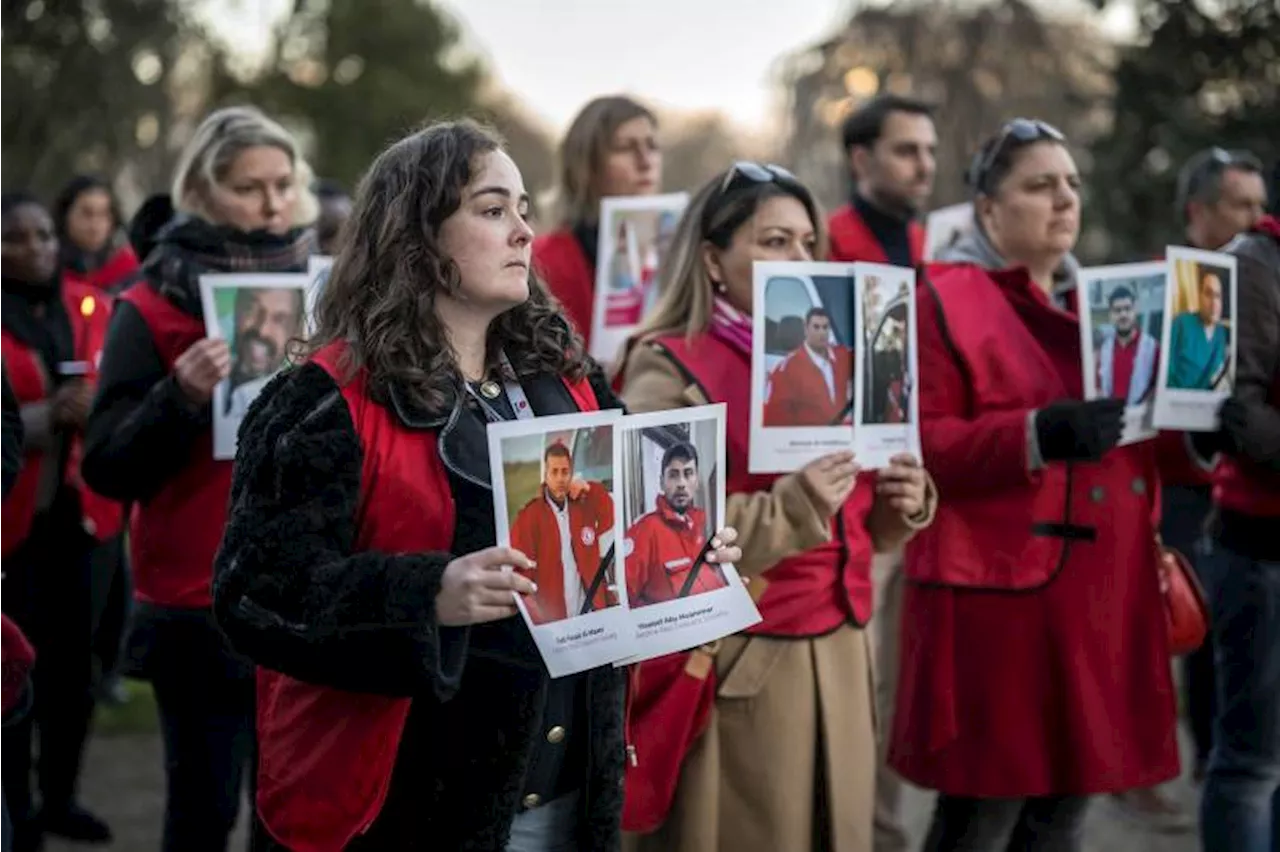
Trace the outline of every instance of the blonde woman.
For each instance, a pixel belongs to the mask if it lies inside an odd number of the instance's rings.
[[[842,852],[868,852],[872,847],[872,805],[876,758],[870,664],[864,627],[871,613],[871,555],[897,547],[932,519],[937,496],[917,459],[903,455],[878,472],[860,472],[852,453],[834,453],[780,478],[747,473],[753,261],[810,260],[827,241],[812,193],[782,168],[741,162],[703,187],[694,197],[677,230],[659,304],[623,363],[623,400],[633,413],[719,402],[728,404],[728,522],[737,529],[743,557],[738,564],[765,618],[759,626],[692,655],[685,670],[697,672],[701,654],[715,692],[706,729],[689,744],[676,780],[652,777],[664,757],[643,750],[646,734],[694,711],[652,695],[654,681],[641,666],[637,708],[664,707],[663,712],[632,716],[637,752],[636,780],[657,789],[675,783],[670,811],[644,813],[652,832],[629,840],[637,849],[742,852],[820,848]],[[628,797],[640,792],[629,780]]]
[[[594,98],[575,117],[561,145],[559,189],[560,227],[536,239],[533,248],[534,264],[553,295],[560,301],[572,323],[589,343],[594,299],[600,202],[605,197],[655,194],[661,189],[663,160],[657,137],[657,120],[653,113],[635,100],[620,95]]]
[[[152,681],[160,714],[166,757],[167,795],[163,850],[223,850],[237,814],[241,785],[253,748],[253,678],[251,666],[231,653],[211,619],[211,581],[214,556],[225,525],[232,463],[213,459],[211,395],[232,368],[227,342],[206,338],[197,279],[206,272],[304,272],[313,246],[309,223],[315,207],[306,190],[308,173],[292,136],[258,110],[238,106],[213,113],[200,125],[178,164],[171,194],[179,214],[163,229],[144,269],[145,277],[119,299],[108,334],[98,394],[87,431],[84,478],[103,494],[135,505],[129,536],[138,607],[135,637],[141,665]]]

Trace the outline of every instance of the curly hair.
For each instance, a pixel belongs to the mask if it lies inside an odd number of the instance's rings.
[[[372,398],[386,405],[391,385],[407,394],[409,403],[435,411],[452,400],[462,379],[434,304],[439,293],[455,294],[461,283],[456,265],[440,251],[440,226],[458,209],[479,158],[504,148],[498,133],[471,120],[433,123],[392,145],[379,155],[357,188],[346,239],[336,258],[316,308],[316,331],[303,346],[304,354],[339,340],[347,345],[344,368],[353,372],[364,368]],[[561,310],[531,271],[529,277],[529,299],[502,314],[489,327],[487,346],[487,369],[499,373],[502,353],[506,354],[516,377],[552,374],[579,381],[589,370],[582,340],[572,329]]]

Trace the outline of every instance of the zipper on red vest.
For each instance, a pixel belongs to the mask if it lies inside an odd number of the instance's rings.
[[[625,748],[629,765],[633,767],[638,767],[638,753],[631,736],[631,723],[634,700],[639,691],[640,662],[628,667],[628,680],[625,698],[624,717],[624,738]]]

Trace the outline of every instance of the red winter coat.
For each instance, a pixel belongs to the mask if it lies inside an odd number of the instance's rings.
[[[878,240],[851,204],[845,204],[832,213],[828,221],[830,248],[828,260],[842,262],[862,262],[889,263],[888,258]],[[918,222],[912,221],[908,225],[912,264],[917,265],[923,260],[925,234],[924,229]]]
[[[767,427],[813,427],[837,425],[841,422],[851,422],[852,376],[854,357],[851,349],[841,345],[835,345],[829,348],[827,357],[833,372],[834,397],[824,376],[812,359],[806,346],[802,344],[774,368],[768,378],[767,391],[763,409],[763,424]]]
[[[533,261],[536,272],[563,307],[574,328],[580,333],[589,348],[594,306],[595,278],[595,259],[586,257],[579,242],[570,229],[565,228],[539,236],[533,243]]]
[[[1164,612],[1152,547],[1159,480],[1150,446],[1140,444],[1111,451],[1099,464],[1051,462],[1038,472],[1028,472],[1028,413],[1060,398],[1082,398],[1080,335],[1075,315],[1055,308],[1022,269],[989,273],[973,266],[934,265],[918,292],[921,428],[924,459],[943,497],[934,524],[910,542],[905,565],[909,583],[903,603],[899,683],[890,754],[891,764],[911,782],[952,795],[978,797],[1078,795],[1146,787],[1178,774],[1175,710]]]
[[[694,564],[706,544],[706,512],[693,506],[683,513],[677,513],[663,496],[658,496],[655,511],[641,516],[627,531],[624,546],[629,604],[634,607],[670,601],[677,598]],[[704,563],[689,594],[697,594],[725,587],[727,583],[723,575],[714,563]]]
[[[540,489],[539,494],[520,510],[511,528],[511,545],[535,562],[537,567],[527,575],[538,585],[538,592],[527,601],[531,619],[538,624],[560,620],[579,613],[566,613],[564,569],[559,528],[555,514],[545,495],[545,489]],[[613,531],[614,505],[608,489],[598,482],[590,482],[586,492],[577,499],[568,499],[568,524],[573,537],[572,551],[584,591],[590,588],[601,563],[600,537]],[[598,585],[593,601],[593,609],[601,609],[617,601],[609,592],[607,578]]]
[[[74,360],[85,365],[85,379],[96,382],[113,302],[110,296],[82,284],[64,281],[61,286],[62,301],[72,329]],[[3,503],[3,516],[0,528],[4,557],[17,549],[28,535],[35,515],[42,467],[46,460],[41,452],[28,451],[12,491]],[[65,473],[66,482],[80,493],[83,529],[100,541],[106,541],[120,533],[123,527],[123,506],[90,490],[81,478],[80,463],[83,456],[83,436],[78,433],[71,438]],[[21,406],[46,400],[52,391],[52,378],[37,353],[6,330],[2,336],[3,359],[15,396]]]

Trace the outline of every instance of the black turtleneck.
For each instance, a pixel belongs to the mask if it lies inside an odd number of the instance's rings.
[[[852,199],[852,205],[880,244],[884,251],[889,263],[897,266],[914,267],[909,236],[910,219],[904,219],[886,212],[875,206],[856,191]]]
[[[74,345],[71,324],[62,301],[60,284],[57,280],[35,284],[4,278],[1,284],[3,295],[0,305],[5,329],[38,354],[48,375],[57,381],[59,376],[58,367],[60,363],[72,360],[74,356]]]
[[[596,267],[598,252],[598,223],[579,222],[573,226],[572,233],[579,244],[586,257],[589,266],[593,271]]]

